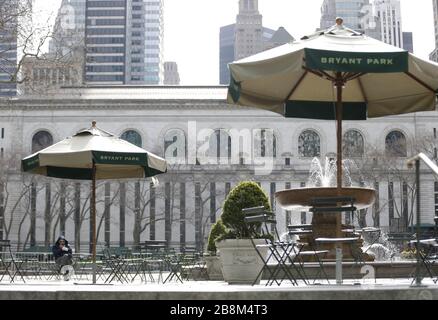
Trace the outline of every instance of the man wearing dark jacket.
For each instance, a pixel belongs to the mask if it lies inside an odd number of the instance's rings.
[[[67,241],[64,236],[60,236],[53,247],[52,248],[52,252],[54,256],[56,264],[60,266],[61,267],[65,265],[72,265],[73,263],[72,254],[72,250],[69,246]]]

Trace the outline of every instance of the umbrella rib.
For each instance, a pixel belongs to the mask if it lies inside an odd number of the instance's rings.
[[[349,76],[345,78],[346,83],[348,81],[349,81],[353,80],[362,76],[366,74],[365,72],[360,72],[362,73],[353,73],[349,74]]]
[[[315,70],[313,70],[303,66],[303,69],[310,73],[311,73],[318,76],[319,77],[323,77],[323,74]]]
[[[308,71],[307,69],[305,73],[304,71],[304,73],[300,78],[296,84],[289,93],[286,98],[284,102],[285,104],[288,100],[290,96],[291,97],[302,82],[308,73]]]
[[[346,80],[344,81],[348,81],[349,78],[353,75],[355,75],[355,73],[351,72],[346,72],[341,76]]]
[[[332,81],[336,81],[336,79],[332,76],[326,72],[322,70],[319,71],[327,78],[327,79]]]
[[[415,76],[411,73],[409,72],[405,72],[406,76],[407,75],[424,87],[429,90],[433,92],[434,93],[438,92],[436,91],[438,90],[435,90],[424,82]]]
[[[332,81],[336,81],[336,79],[334,77],[322,70],[318,70],[318,71],[311,69],[308,68],[303,66],[303,70],[304,68],[306,71],[316,75],[319,77],[323,78],[327,78],[327,79]]]

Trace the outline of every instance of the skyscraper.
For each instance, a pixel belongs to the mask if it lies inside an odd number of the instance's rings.
[[[372,3],[368,3],[363,6],[361,10],[361,25],[365,34],[370,37],[380,40],[382,39],[382,35],[381,26],[380,20],[376,13],[376,8]]]
[[[433,52],[429,55],[429,59],[433,61],[438,62],[438,0],[432,0],[433,4],[434,25],[435,27],[435,48]]]
[[[32,94],[43,95],[47,93],[58,89],[63,86],[81,86],[84,82],[85,40],[85,10],[86,0],[62,0],[56,19],[52,37],[49,43],[49,52],[43,54],[37,58],[31,56],[23,58],[22,65],[21,74],[24,81],[20,85],[20,94]]]
[[[368,0],[324,0],[321,9],[321,30],[334,25],[336,17],[341,16],[344,20],[344,24],[348,27],[363,33],[370,37],[401,48],[404,48],[402,25],[400,0],[375,0],[371,2]],[[404,37],[409,40],[409,34]],[[412,50],[412,45],[407,46]]]
[[[361,10],[363,6],[369,4],[369,0],[324,0],[321,9],[321,15],[320,28],[323,29],[329,28],[335,24],[335,18],[339,16],[343,18],[345,25],[350,28],[360,32],[364,32],[364,28],[362,24],[362,15]]]
[[[176,62],[172,62],[168,61],[170,62],[164,62],[164,80],[163,84],[166,85],[179,85],[180,83],[180,78],[178,70],[178,67]]]
[[[87,0],[86,5],[86,69],[86,82],[90,84],[126,84],[126,59],[127,49],[126,45],[127,25],[127,0],[93,1]]]
[[[289,34],[285,28],[283,27],[279,27],[279,29],[272,35],[270,39],[266,41],[265,46],[265,50],[280,46],[284,44],[292,42],[295,40],[293,36]]]
[[[57,15],[52,39],[49,44],[49,53],[52,55],[62,56],[69,55],[76,51],[80,51],[83,55],[85,43],[85,16],[86,0],[63,0]]]
[[[403,49],[411,53],[414,53],[413,40],[413,33],[411,32],[403,32]]]
[[[228,66],[229,63],[235,61],[235,54],[234,50],[235,42],[235,35],[236,23],[231,25],[225,26],[220,28],[220,84],[228,84],[230,80],[230,76]]]
[[[380,25],[381,36],[380,40],[384,42],[403,49],[403,41],[401,11],[400,0],[376,0],[374,4],[375,6],[376,14],[378,18],[378,22]]]
[[[163,27],[163,0],[118,0],[96,1],[87,0],[86,7],[86,83],[91,84],[160,84],[163,79],[163,59],[162,55]]]
[[[128,10],[127,29],[127,42],[126,83],[133,84],[159,84],[163,82],[164,71],[163,64],[163,36],[164,32],[163,21],[163,0],[128,0],[128,7],[132,10]]]
[[[18,17],[12,12],[15,12],[16,4],[14,0],[5,0],[0,3],[0,19],[2,23],[0,25],[0,97],[9,97],[17,95],[17,85],[16,81],[17,73],[17,39]]]
[[[334,25],[335,24],[335,20],[337,16],[336,0],[324,0],[321,7],[321,11],[320,28],[322,29],[326,29]]]
[[[237,15],[236,24],[234,54],[236,60],[244,58],[262,51],[263,49],[263,35],[262,16],[258,10],[258,0],[239,0],[239,14]]]
[[[269,42],[276,31],[262,26],[262,16],[258,10],[258,0],[239,0],[239,12],[236,18],[236,24],[228,25],[220,28],[220,84],[228,84],[230,79],[228,64],[235,61],[263,51],[272,46]]]

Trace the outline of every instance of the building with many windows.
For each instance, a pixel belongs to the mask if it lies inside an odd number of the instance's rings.
[[[230,74],[228,64],[235,61],[235,54],[234,50],[235,44],[235,34],[236,24],[232,24],[230,25],[224,26],[220,28],[220,55],[219,53],[220,59],[219,63],[220,71],[219,69],[220,79],[219,78],[220,84],[228,84],[230,80]]]
[[[51,53],[44,54],[37,58],[35,57],[24,57],[22,62],[21,75],[24,80],[19,86],[21,95],[31,95],[35,94],[44,95],[50,92],[58,89],[64,86],[78,86],[83,85],[84,58],[80,51],[72,52],[62,57]]]
[[[438,62],[438,0],[432,0],[433,4],[433,12],[435,31],[435,47],[434,51],[430,54],[429,59],[433,61]]]
[[[366,0],[324,0],[321,9],[321,24],[320,29],[324,29],[335,25],[335,17],[342,17],[346,26],[356,30],[376,39],[397,47],[402,48],[412,53],[413,51],[413,36],[412,32],[403,32],[402,28],[401,7],[400,0],[376,0],[372,1]]]
[[[63,86],[79,86],[84,84],[85,52],[85,6],[86,0],[63,0],[58,11],[56,18],[52,36],[49,42],[49,49],[47,53],[40,54],[38,58],[33,56],[23,57],[20,71],[22,80],[19,86],[20,94],[39,94],[43,95],[50,91],[55,90]]]
[[[49,53],[54,56],[63,57],[70,55],[76,52],[85,53],[85,16],[86,0],[63,0],[57,14],[52,38],[49,43]]]
[[[178,70],[178,66],[176,62],[170,62],[170,61],[164,63],[164,80],[163,84],[166,85],[179,85],[180,83],[180,78]]]
[[[265,42],[265,50],[271,49],[294,41],[295,40],[293,36],[289,34],[289,32],[283,27],[279,27],[279,29],[272,35],[270,39]]]
[[[230,76],[228,64],[232,62],[255,54],[260,52],[283,44],[294,39],[282,26],[277,30],[267,28],[262,26],[262,16],[258,10],[258,0],[239,0],[239,12],[236,18],[236,23],[230,25],[224,26],[220,28],[220,59],[219,64],[220,84],[228,84],[230,80]],[[275,33],[277,38],[271,40]]]
[[[92,120],[96,120],[98,126],[169,160],[168,173],[158,176],[160,183],[156,187],[148,180],[99,182],[97,190],[98,245],[132,246],[147,239],[166,239],[175,247],[187,245],[203,248],[206,243],[210,226],[220,216],[222,203],[230,190],[240,181],[249,180],[258,182],[269,197],[277,216],[279,230],[284,231],[289,223],[309,223],[313,215],[302,210],[287,212],[275,204],[275,192],[285,189],[312,186],[309,170],[317,157],[323,165],[336,155],[336,126],[334,121],[286,119],[274,113],[226,104],[226,87],[147,87],[122,87],[65,88],[50,96],[26,97],[0,102],[0,145],[1,151],[0,190],[7,188],[9,196],[1,205],[0,215],[11,227],[5,228],[0,224],[0,237],[11,239],[15,246],[50,245],[60,233],[65,234],[77,250],[88,251],[90,239],[89,199],[90,185],[85,181],[63,181],[19,173],[19,159],[90,126]],[[344,181],[345,185],[368,186],[377,189],[377,200],[374,206],[351,217],[345,215],[344,220],[357,226],[380,226],[386,233],[397,234],[405,232],[415,221],[415,179],[413,171],[406,168],[406,159],[421,150],[436,160],[438,111],[358,121],[344,121],[344,151],[350,177]],[[425,167],[421,175],[421,222],[433,226],[433,218],[438,204],[435,178]]]
[[[17,95],[17,57],[18,59],[17,52],[18,17],[12,13],[16,8],[16,4],[15,0],[4,0],[0,5],[0,20],[2,20],[0,27],[0,97],[9,97]]]
[[[262,16],[258,10],[258,0],[239,0],[239,12],[236,19],[235,42],[234,55],[236,61],[263,51],[263,35]]]
[[[364,6],[369,5],[369,0],[324,0],[321,9],[321,15],[320,28],[325,29],[330,27],[334,25],[336,17],[342,17],[344,20],[344,25],[349,28],[353,29],[359,32],[365,32],[362,19],[363,15],[361,11]]]
[[[411,53],[414,53],[413,37],[413,33],[411,32],[404,32],[402,33],[403,39],[403,49]]]
[[[116,0],[100,1],[86,0],[86,58],[85,75],[87,84],[101,85],[108,84],[160,84],[163,80],[163,0]]]
[[[378,29],[380,30],[380,38],[378,39],[384,42],[400,48],[404,48],[402,27],[401,10],[400,0],[376,0],[374,3],[375,10],[375,14],[377,15],[379,25]]]

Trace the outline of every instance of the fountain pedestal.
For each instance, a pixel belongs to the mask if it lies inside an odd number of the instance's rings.
[[[352,227],[342,223],[342,217],[341,213],[328,212],[326,213],[318,213],[313,215],[312,226],[313,233],[305,237],[304,242],[309,244],[309,247],[304,249],[316,248],[319,250],[327,250],[330,252],[324,258],[328,260],[336,260],[336,247],[341,248],[344,261],[351,261],[356,259],[353,250],[360,250],[364,241],[360,239],[355,243],[350,243],[326,244],[316,243],[314,239],[321,238],[348,238],[359,237],[352,232],[342,232]],[[372,257],[365,254],[363,259],[366,261],[373,261]],[[357,256],[357,251],[355,251]]]
[[[313,234],[300,237],[301,242],[307,243],[309,247],[303,250],[312,250],[317,249],[330,250],[325,259],[332,260],[336,260],[336,246],[342,247],[343,253],[343,261],[349,261],[354,260],[354,255],[351,250],[359,250],[362,246],[362,241],[360,238],[355,244],[348,243],[334,245],[332,244],[317,244],[314,239],[321,238],[345,238],[358,237],[352,232],[345,232],[346,229],[351,229],[351,226],[343,225],[341,212],[328,212],[318,212],[313,214],[312,225]],[[353,203],[355,208],[358,210],[366,208],[372,205],[375,200],[375,190],[366,188],[304,188],[300,189],[293,189],[276,192],[276,198],[281,207],[287,210],[299,210],[303,208],[309,209],[313,205],[311,200],[319,198],[341,197],[354,199]],[[337,207],[351,206],[351,202],[338,203]],[[370,256],[364,255],[364,260],[369,261],[373,260]]]

